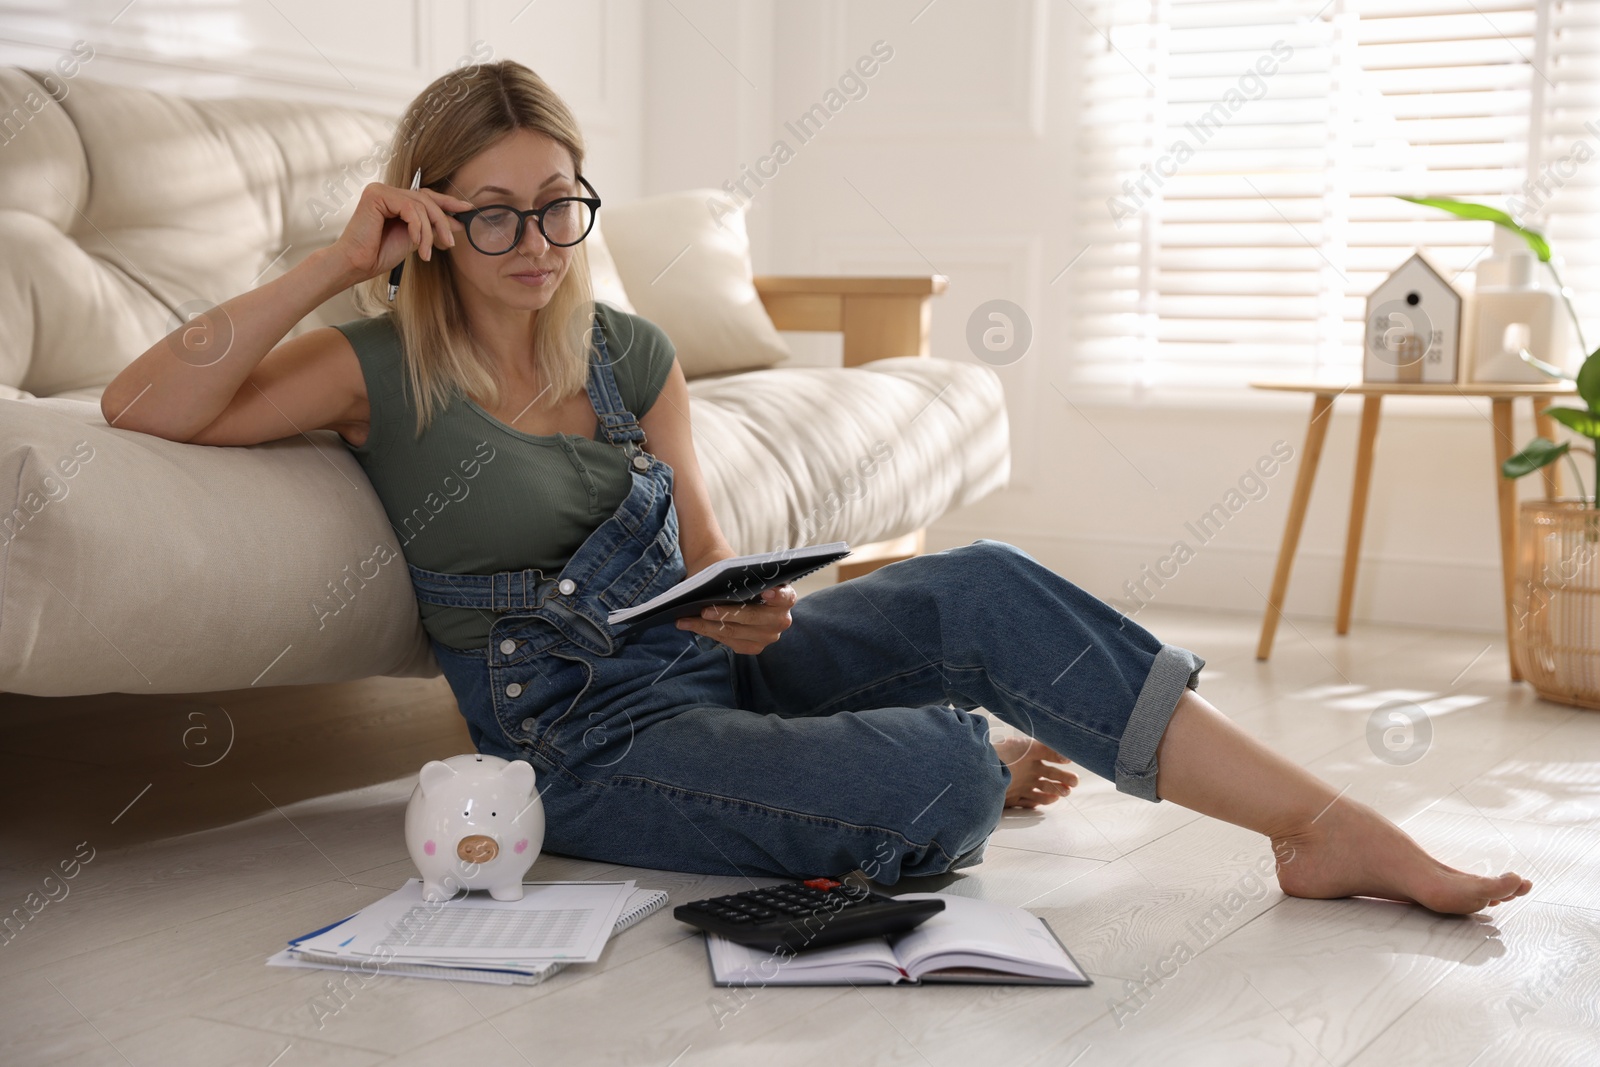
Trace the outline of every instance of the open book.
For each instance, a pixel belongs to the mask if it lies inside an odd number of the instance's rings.
[[[709,933],[705,937],[715,985],[826,985],[942,982],[1089,986],[1092,982],[1042,919],[1023,909],[948,893],[909,893],[896,896],[896,900],[941,899],[946,908],[911,930],[888,937],[879,937],[792,953],[752,948]]]
[[[757,599],[762,591],[795,581],[850,554],[848,542],[839,541],[827,544],[726,558],[700,571],[645,602],[608,613],[607,622],[620,629],[636,629],[695,614],[708,605]]]

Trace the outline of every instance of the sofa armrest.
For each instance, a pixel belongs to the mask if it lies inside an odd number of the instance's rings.
[[[856,366],[872,360],[901,356],[928,356],[931,315],[930,297],[944,293],[949,281],[942,275],[892,277],[860,276],[788,276],[769,275],[753,277],[754,286],[777,330],[843,332],[843,366]]]
[[[914,276],[755,276],[752,283],[776,329],[782,330],[843,333],[843,365],[848,368],[879,359],[902,356],[930,356],[931,297],[946,291],[949,279],[942,275]],[[921,554],[925,549],[925,530],[918,529],[896,538],[857,546],[851,559],[838,565],[837,581],[844,581],[866,574],[886,564]]]

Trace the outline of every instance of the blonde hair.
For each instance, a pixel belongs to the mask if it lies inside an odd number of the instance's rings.
[[[438,78],[409,104],[395,132],[382,182],[407,189],[416,168],[421,168],[426,187],[460,196],[450,183],[460,167],[498,139],[516,130],[534,130],[568,149],[577,175],[582,173],[585,152],[581,132],[568,106],[536,72],[513,60],[462,67]],[[395,303],[387,301],[388,270],[356,286],[354,299],[362,314],[375,315],[392,308],[402,343],[407,374],[417,409],[416,433],[420,435],[457,390],[498,407],[505,387],[495,361],[470,334],[449,256],[436,249],[430,261],[408,253]],[[555,406],[585,388],[594,304],[584,241],[573,247],[567,273],[545,307],[535,315],[532,341],[538,373],[545,386],[544,405]]]

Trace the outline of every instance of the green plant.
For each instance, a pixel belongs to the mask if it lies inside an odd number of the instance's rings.
[[[1572,320],[1581,350],[1589,351],[1574,380],[1525,350],[1521,352],[1522,359],[1551,379],[1574,383],[1586,408],[1551,407],[1545,413],[1576,433],[1595,442],[1594,447],[1575,449],[1590,455],[1595,462],[1595,489],[1600,493],[1600,348],[1589,350],[1568,288],[1560,277],[1553,262],[1550,246],[1542,234],[1519,224],[1505,212],[1490,206],[1444,198],[1401,196],[1402,200],[1446,211],[1460,218],[1489,221],[1518,235],[1549,270]],[[1515,479],[1536,471],[1564,456],[1572,466],[1581,499],[1588,500],[1592,508],[1600,505],[1596,498],[1583,494],[1584,483],[1571,456],[1571,442],[1554,442],[1540,435],[1501,465],[1502,477]]]

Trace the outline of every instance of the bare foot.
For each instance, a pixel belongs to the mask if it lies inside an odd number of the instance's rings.
[[[990,738],[1000,759],[1011,771],[1012,779],[1006,794],[1005,808],[1034,809],[1053,802],[1069,793],[1079,782],[1077,774],[1050,763],[1066,764],[1071,762],[1048,746],[1020,732],[1012,731],[1012,736],[999,737],[992,729]]]
[[[1303,830],[1272,837],[1279,885],[1287,895],[1316,899],[1364,896],[1417,903],[1434,911],[1449,914],[1469,914],[1527,893],[1532,883],[1513,872],[1487,878],[1457,870],[1432,858],[1404,831],[1370,807],[1342,797]]]

